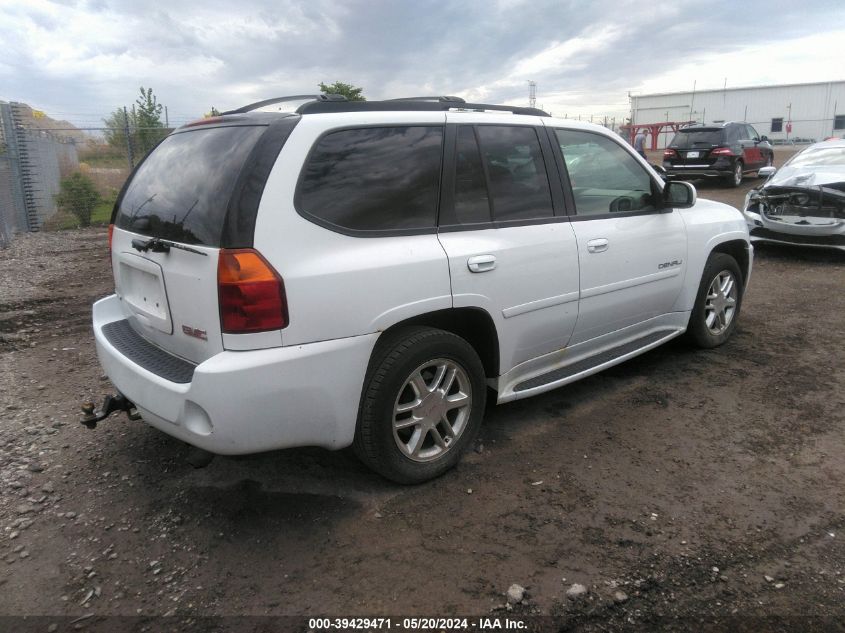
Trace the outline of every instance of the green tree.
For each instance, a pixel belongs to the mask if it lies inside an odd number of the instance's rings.
[[[60,209],[70,212],[78,218],[81,226],[89,226],[93,210],[100,200],[100,196],[91,180],[80,172],[76,172],[69,177],[61,180],[59,193],[55,197],[56,202]]]
[[[137,110],[133,108],[133,114],[135,115],[138,146],[138,151],[141,156],[145,155],[166,133],[161,117],[163,105],[159,104],[151,88],[144,89],[143,85],[140,89],[140,95],[136,102]]]
[[[103,120],[106,128],[104,135],[109,145],[120,149],[125,153],[127,149],[126,125],[129,129],[129,138],[136,160],[142,158],[169,131],[164,127],[161,117],[163,106],[159,104],[151,88],[141,87],[139,97],[131,108],[118,108]]]
[[[126,150],[126,138],[125,125],[128,124],[130,137],[131,139],[135,134],[137,126],[133,112],[129,109],[125,117],[123,108],[118,108],[111,113],[107,118],[103,119],[106,129],[104,133],[107,143],[113,147],[121,149],[125,154]],[[133,147],[137,144],[136,140],[132,138]]]
[[[362,94],[363,88],[337,81],[332,84],[327,85],[321,81],[319,85],[321,91],[325,94],[339,94],[345,96],[350,101],[365,101],[366,99]]]

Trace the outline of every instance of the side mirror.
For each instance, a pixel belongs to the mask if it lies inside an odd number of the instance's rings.
[[[663,190],[663,200],[665,209],[677,208],[680,209],[689,208],[695,205],[697,198],[697,193],[695,187],[687,181],[671,181],[667,182]]]
[[[767,136],[764,135],[759,139],[763,142],[769,142],[769,140]]]
[[[778,170],[773,166],[764,166],[758,170],[758,177],[769,177],[775,174]]]

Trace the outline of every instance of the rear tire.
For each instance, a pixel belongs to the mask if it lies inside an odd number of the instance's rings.
[[[739,266],[734,258],[724,253],[711,253],[704,270],[688,326],[687,333],[688,340],[698,347],[708,349],[723,345],[730,337],[735,329],[743,298],[743,278]]]
[[[365,382],[353,448],[360,460],[372,469],[387,478],[402,484],[416,484],[438,477],[456,465],[465,449],[474,441],[482,421],[486,400],[486,388],[484,368],[475,350],[464,339],[444,330],[414,326],[389,333],[376,345]]]
[[[742,182],[743,178],[743,165],[742,161],[738,160],[734,164],[732,174],[727,177],[727,182],[729,186],[735,188],[740,186]]]

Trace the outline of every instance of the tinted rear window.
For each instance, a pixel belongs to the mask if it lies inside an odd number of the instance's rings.
[[[115,222],[117,227],[133,232],[191,244],[219,246],[226,219],[227,208],[239,174],[249,154],[262,134],[267,128],[263,126],[231,126],[233,127],[202,128],[170,135],[147,157],[133,177],[122,197]]]
[[[714,129],[710,130],[682,131],[677,133],[670,144],[671,148],[681,148],[708,147],[718,145],[722,142],[722,129]]]
[[[493,200],[493,216],[495,221],[538,219],[552,217],[553,212],[550,188],[537,132],[530,127],[484,125],[476,127],[487,168],[490,193]]]
[[[331,226],[360,231],[384,231],[433,229],[436,221],[443,131],[441,127],[427,126],[403,126],[351,129],[329,133],[318,141],[302,173],[297,207],[301,212]]]

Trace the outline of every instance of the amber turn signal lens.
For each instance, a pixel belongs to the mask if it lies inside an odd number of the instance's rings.
[[[287,306],[283,282],[281,278],[268,262],[254,249],[239,249],[231,250],[223,249],[219,252],[218,269],[218,290],[222,332],[231,334],[248,333],[281,329],[288,325]]]

